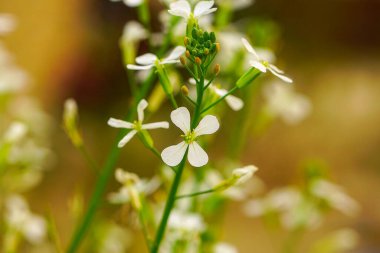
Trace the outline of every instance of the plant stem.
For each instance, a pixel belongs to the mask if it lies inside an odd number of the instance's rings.
[[[210,193],[215,192],[215,190],[214,189],[210,189],[208,190],[203,191],[187,194],[181,195],[176,197],[177,201],[179,199],[191,197],[197,196]]]
[[[176,194],[178,190],[179,185],[185,165],[186,163],[188,150],[187,150],[184,157],[176,170],[177,172],[174,179],[168,198],[159,227],[157,232],[156,237],[151,248],[151,253],[157,253],[160,245],[164,236],[164,235],[170,214],[174,206],[176,198]]]
[[[79,146],[78,145],[78,149],[87,162],[89,166],[94,172],[98,173],[99,171],[99,167],[97,163],[95,161],[91,156],[85,146],[83,144]]]
[[[219,99],[215,101],[204,109],[202,110],[201,114],[205,113],[207,111],[222,101],[228,96],[235,92],[238,88],[236,85],[234,88],[233,88],[224,95],[222,97],[218,98]]]

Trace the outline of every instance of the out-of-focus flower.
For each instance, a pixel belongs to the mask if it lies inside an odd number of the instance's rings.
[[[136,7],[141,5],[144,1],[145,0],[111,0],[109,1],[116,2],[123,1],[125,4],[126,5],[130,7]]]
[[[64,104],[63,121],[63,126],[67,135],[68,135],[74,146],[78,147],[84,144],[78,128],[78,108],[77,104],[75,100],[70,98],[66,100]]]
[[[346,252],[354,249],[357,245],[359,241],[359,234],[352,229],[346,228],[332,232],[326,235],[321,239],[316,242],[312,247],[310,251],[312,253],[336,252]]]
[[[311,103],[307,97],[301,94],[294,91],[293,87],[289,86],[285,86],[280,83],[275,83],[265,86],[263,91],[267,102],[267,106],[266,108],[268,113],[273,116],[278,116],[282,118],[286,123],[291,124],[297,124],[302,120],[310,113],[311,109]]]
[[[41,217],[30,212],[29,208],[24,198],[18,195],[13,195],[8,197],[5,204],[6,209],[5,212],[5,220],[7,224],[8,229],[16,231],[22,235],[27,240],[31,243],[36,244],[41,243],[45,239],[46,231],[46,224],[45,220]]]
[[[244,102],[239,98],[235,96],[231,95],[230,95],[225,98],[226,103],[229,105],[232,110],[237,111],[241,110],[243,108],[244,104]],[[228,93],[228,91],[224,89],[220,88],[213,84],[210,84],[209,86],[210,90],[214,93],[219,97],[222,97]],[[189,80],[190,84],[196,85],[196,83],[195,79],[192,78]],[[207,80],[205,80],[205,85],[207,85],[209,81]]]
[[[235,10],[238,10],[243,9],[251,5],[256,1],[253,0],[218,0],[217,3],[220,4],[224,4],[230,6]]]
[[[214,4],[214,1],[199,1],[196,5],[193,12],[191,6],[189,2],[185,0],[179,0],[181,1],[177,1],[170,4],[170,8],[168,12],[173,15],[182,17],[186,19],[193,18],[198,18],[206,15],[216,11],[218,9],[216,8],[212,8]]]
[[[282,80],[288,83],[292,83],[293,81],[289,77],[285,76],[283,71],[278,68],[274,65],[270,63],[266,60],[260,57],[258,54],[248,41],[244,38],[242,38],[243,45],[246,47],[247,51],[253,55],[254,59],[250,61],[250,65],[255,68],[264,73],[268,70],[274,75],[278,77]]]
[[[114,204],[123,204],[128,203],[135,200],[135,205],[139,206],[139,202],[140,195],[147,196],[151,194],[157,190],[161,184],[159,177],[154,177],[149,180],[145,179],[141,179],[135,174],[123,171],[122,169],[116,169],[115,176],[118,182],[122,183],[123,185],[119,190],[119,191],[115,193],[111,193],[109,196],[109,201]]]
[[[28,127],[24,124],[20,122],[13,122],[9,127],[7,131],[6,131],[4,135],[4,139],[6,142],[13,143],[20,141],[26,134],[28,130]]]
[[[216,117],[212,115],[207,115],[203,118],[195,129],[191,131],[190,118],[190,113],[188,109],[184,107],[181,107],[171,112],[171,120],[177,127],[181,129],[184,134],[183,136],[184,140],[179,144],[168,147],[162,151],[161,156],[163,160],[167,165],[172,166],[176,166],[180,163],[188,149],[188,160],[191,165],[195,167],[201,167],[208,163],[208,155],[196,141],[197,138],[202,135],[206,135],[215,133],[219,128],[219,123]]]
[[[138,120],[133,123],[117,119],[111,118],[109,119],[108,124],[109,125],[113,127],[118,128],[133,129],[119,142],[118,147],[120,148],[124,146],[127,142],[140,131],[144,130],[148,130],[160,128],[169,128],[169,123],[165,121],[163,122],[150,123],[146,124],[142,124],[144,119],[144,111],[147,107],[148,106],[148,102],[144,99],[139,102],[139,103],[137,107],[138,119]]]
[[[96,253],[115,253],[126,252],[131,245],[132,241],[132,236],[130,231],[123,227],[117,224],[110,222],[104,222],[104,224],[97,225],[96,228],[95,234],[97,241],[96,248],[93,249],[96,250]]]
[[[128,64],[127,67],[128,69],[135,70],[146,70],[154,68],[156,64],[159,65],[172,64],[179,63],[179,57],[186,52],[186,48],[182,46],[177,46],[170,54],[169,56],[161,60],[155,55],[150,53],[145,54],[136,58],[136,62],[140,65]]]
[[[199,233],[205,230],[206,227],[202,218],[199,214],[193,213],[187,213],[176,210],[174,210],[171,214],[169,220],[168,225],[170,229],[173,229],[179,231],[195,233]]]
[[[258,169],[258,168],[252,165],[250,165],[242,168],[238,168],[233,170],[232,174],[233,182],[234,180],[234,185],[238,185],[243,184],[249,180]]]
[[[3,35],[8,33],[14,30],[14,29],[16,25],[16,21],[12,15],[8,14],[0,14],[0,35]]]
[[[238,250],[232,245],[228,243],[223,242],[219,242],[214,246],[213,253],[238,253]]]
[[[329,205],[334,208],[349,216],[353,216],[357,214],[360,208],[358,203],[354,199],[347,195],[343,189],[339,186],[323,179],[319,179],[312,183],[311,189],[313,194],[318,197],[327,201]]]
[[[122,35],[121,40],[124,43],[131,43],[138,42],[138,41],[146,39],[148,37],[148,33],[147,31],[139,22],[135,21],[130,21],[125,24]]]

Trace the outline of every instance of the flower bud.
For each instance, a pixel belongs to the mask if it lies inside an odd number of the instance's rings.
[[[181,56],[180,59],[180,61],[182,65],[186,65],[186,58],[183,56]]]
[[[64,106],[63,121],[63,126],[66,132],[66,133],[72,142],[74,146],[78,147],[82,145],[83,143],[82,138],[78,130],[77,124],[78,116],[78,110],[77,105],[75,100],[71,99],[67,99],[65,102]]]
[[[202,63],[202,60],[198,57],[195,58],[195,62],[198,66],[199,65]]]
[[[188,49],[185,54],[187,58],[190,58],[191,56],[190,51]]]
[[[189,94],[189,90],[187,86],[186,85],[182,85],[181,90],[182,94],[186,96]]]
[[[242,75],[236,83],[236,85],[238,88],[242,88],[248,85],[254,81],[261,73],[260,71],[255,68],[250,68],[247,72]]]
[[[214,68],[214,71],[213,71],[215,75],[218,75],[220,72],[221,68],[220,64],[216,64]]]
[[[187,37],[185,37],[184,40],[184,45],[187,46],[188,46],[189,42],[189,38]]]
[[[216,47],[216,51],[219,52],[220,52],[221,48],[220,43],[215,43]]]

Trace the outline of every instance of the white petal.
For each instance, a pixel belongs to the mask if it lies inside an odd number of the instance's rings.
[[[188,146],[188,143],[187,145],[184,141],[176,145],[170,146],[164,149],[161,154],[161,157],[165,164],[172,167],[177,166],[182,160],[184,156]]]
[[[245,38],[242,38],[243,45],[244,45],[248,52],[249,52],[255,56],[258,61],[260,58],[253,47],[251,45]]]
[[[126,121],[116,119],[112,118],[110,118],[107,123],[110,126],[117,128],[121,128],[132,129],[134,126],[134,124]]]
[[[196,80],[193,78],[189,78],[189,83],[192,85],[196,85]]]
[[[235,96],[231,95],[230,95],[225,98],[226,102],[231,108],[232,110],[237,111],[241,110],[243,108],[244,104],[244,102],[239,98]]]
[[[124,0],[124,2],[127,6],[132,7],[136,7],[142,4],[143,1],[141,0]]]
[[[271,68],[276,72],[280,74],[284,74],[284,71],[281,70],[276,66],[272,64],[269,65],[270,67]]]
[[[166,129],[169,128],[169,123],[167,122],[154,122],[156,123],[151,123],[142,125],[142,129],[149,129],[164,128]]]
[[[181,1],[177,1],[170,4],[170,9],[168,12],[173,15],[182,17],[187,18],[190,16],[191,12],[191,8],[190,4],[187,1],[183,0],[179,0]]]
[[[289,83],[293,83],[293,80],[286,76],[278,73],[271,68],[268,68],[271,73],[278,77],[285,82]]]
[[[144,99],[142,99],[138,104],[137,108],[138,118],[139,122],[142,122],[144,119],[144,111],[147,107],[148,106],[148,102]]]
[[[141,65],[150,65],[154,64],[154,62],[158,59],[156,55],[149,53],[142,55],[136,58],[136,62]]]
[[[159,63],[163,64],[173,64],[180,63],[180,60],[164,60]]]
[[[211,8],[214,4],[214,1],[199,1],[195,7],[194,12],[194,16],[196,17],[200,17],[200,16],[208,14]],[[214,9],[216,9],[215,7]]]
[[[250,65],[254,67],[260,71],[264,73],[265,73],[267,69],[261,62],[257,61],[250,60],[252,61],[248,62],[250,63]]]
[[[217,9],[218,8],[213,8],[205,11],[201,14],[195,17],[198,17],[199,19],[199,17],[207,15],[216,11]]]
[[[171,118],[172,122],[186,134],[190,131],[190,114],[189,110],[185,107],[179,107],[179,108],[171,112]]]
[[[188,160],[191,165],[195,167],[201,167],[207,164],[208,160],[208,156],[206,152],[202,149],[196,141],[194,141],[189,145]]]
[[[178,46],[174,48],[168,57],[167,57],[161,62],[164,64],[169,61],[177,60],[175,61],[177,61],[181,55],[182,55],[186,52],[186,48],[182,46]]]
[[[132,139],[131,138],[138,132],[135,130],[130,131],[124,138],[123,136],[123,139],[118,143],[118,147],[121,148],[128,142]]]
[[[196,136],[211,134],[215,133],[219,128],[219,123],[216,117],[212,115],[206,115],[200,122],[196,128],[195,128],[194,132]]]
[[[141,65],[128,64],[127,67],[127,69],[134,70],[147,70],[153,68],[154,66],[153,64],[151,65],[139,66]]]

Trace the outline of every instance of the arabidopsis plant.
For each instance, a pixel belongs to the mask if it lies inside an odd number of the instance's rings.
[[[219,128],[219,123],[216,117],[212,115],[207,115],[203,118],[195,129],[191,129],[190,117],[190,113],[188,109],[184,107],[181,107],[171,112],[171,120],[177,127],[181,129],[184,134],[181,136],[185,139],[181,143],[168,147],[162,151],[161,156],[164,162],[171,167],[176,166],[180,163],[188,149],[188,160],[191,165],[195,167],[201,167],[207,164],[208,160],[208,155],[197,142],[196,140],[199,136],[204,135],[212,134],[216,132]]]
[[[169,128],[169,123],[165,121],[153,123],[143,124],[142,123],[144,119],[144,111],[147,107],[148,106],[148,102],[144,99],[139,102],[139,103],[137,107],[138,119],[138,120],[133,122],[133,123],[117,119],[111,118],[109,119],[108,124],[109,125],[113,127],[118,128],[132,129],[118,144],[119,148],[123,147],[126,143],[130,141],[132,137],[136,135],[139,131],[143,130],[147,130],[161,128],[165,128],[165,129]]]
[[[254,59],[250,61],[250,65],[255,68],[264,73],[266,73],[268,69],[272,74],[276,76],[285,82],[290,83],[294,82],[289,77],[285,76],[283,71],[278,68],[274,65],[263,59],[258,55],[256,51],[251,45],[245,38],[242,38],[242,41],[245,47],[249,53],[253,55]]]
[[[218,9],[216,8],[212,8],[214,4],[214,1],[199,1],[196,5],[194,9],[194,11],[192,11],[191,6],[189,2],[185,0],[179,0],[181,1],[174,2],[170,4],[170,8],[168,12],[173,15],[182,17],[186,19],[193,18],[198,18],[214,12]]]
[[[183,54],[184,54],[186,50],[185,47],[181,46],[177,46],[169,55],[169,56],[161,60],[155,55],[151,53],[148,53],[143,55],[136,58],[136,63],[140,65],[128,64],[127,67],[128,69],[133,70],[146,70],[151,69],[155,67],[155,65],[159,65],[172,64],[179,63],[179,57]]]

